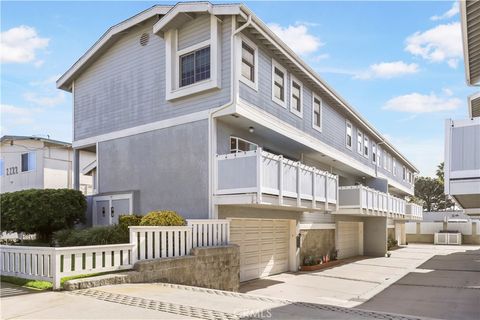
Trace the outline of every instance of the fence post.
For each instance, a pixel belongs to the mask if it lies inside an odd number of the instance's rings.
[[[138,259],[138,252],[137,233],[131,228],[133,227],[129,227],[129,236],[130,244],[132,244],[133,245],[131,253],[131,263],[133,266]]]
[[[278,180],[279,184],[279,204],[282,205],[283,205],[283,175],[284,159],[282,155],[280,155],[279,158],[279,176]]]
[[[262,174],[263,176],[262,169],[263,164],[262,157],[262,148],[258,147],[256,151],[257,153],[257,203],[262,203]]]
[[[58,290],[61,289],[61,263],[60,254],[53,248],[51,255],[52,259],[52,268],[53,288],[54,290]]]

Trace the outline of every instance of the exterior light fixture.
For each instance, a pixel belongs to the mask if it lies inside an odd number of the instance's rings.
[[[249,130],[250,133],[254,133],[255,130],[254,127],[250,126],[248,130]]]

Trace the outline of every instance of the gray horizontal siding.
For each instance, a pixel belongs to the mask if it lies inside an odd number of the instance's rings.
[[[301,130],[327,144],[346,155],[374,169],[376,165],[372,163],[371,144],[370,146],[370,153],[368,158],[360,154],[356,150],[357,136],[357,129],[353,120],[349,119],[353,127],[353,146],[352,150],[348,149],[345,144],[346,134],[346,114],[331,106],[327,102],[326,97],[321,94],[316,94],[322,99],[323,105],[322,133],[312,127],[313,106],[312,99],[312,90],[303,84],[303,119],[299,117],[290,111],[290,83],[291,71],[287,69],[288,73],[287,78],[287,86],[286,90],[287,108],[282,107],[272,100],[272,53],[252,38],[254,37],[248,37],[253,41],[255,41],[259,48],[258,58],[259,62],[259,79],[258,92],[240,81],[239,93],[241,99],[266,111],[283,121]],[[402,181],[401,170],[402,164],[397,158],[397,174],[396,176],[381,167],[378,171],[406,186],[410,185],[406,182]],[[300,74],[294,74],[295,77],[301,81]],[[372,144],[372,138],[367,135],[367,136]]]
[[[178,50],[181,50],[190,46],[197,43],[210,39],[210,15],[201,15],[195,19],[184,24],[178,32]]]
[[[231,26],[230,19],[228,16],[221,25],[221,71],[221,89],[197,94],[172,101],[165,101],[165,69],[166,65],[164,40],[151,33],[148,45],[143,47],[139,45],[140,35],[145,32],[151,32],[154,21],[133,28],[113,45],[75,80],[74,97],[75,101],[74,114],[74,141],[102,134],[213,108],[223,105],[230,100],[230,48]]]
[[[111,193],[119,193],[134,190],[135,209],[137,214],[144,214],[153,210],[174,210],[187,218],[208,218],[208,147],[208,120],[203,120],[195,122],[117,139],[99,143],[98,152],[98,170],[99,190],[100,194]]]
[[[469,126],[452,128],[451,149],[451,171],[462,170],[480,170],[480,125]]]

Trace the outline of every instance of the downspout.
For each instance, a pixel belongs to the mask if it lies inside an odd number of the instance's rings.
[[[252,17],[249,13],[246,23],[234,30],[231,36],[231,64],[230,68],[231,76],[231,89],[230,100],[225,104],[215,109],[210,109],[208,119],[209,141],[208,145],[209,163],[209,202],[209,218],[219,218],[214,216],[212,203],[213,199],[214,188],[213,185],[216,184],[215,177],[216,167],[215,154],[213,154],[213,143],[216,143],[216,138],[213,142],[213,137],[216,130],[213,125],[214,115],[219,112],[233,105],[237,100],[237,95],[238,87],[236,71],[235,42],[235,36],[246,28],[252,24]],[[236,20],[236,16],[232,16],[232,25]],[[246,17],[243,13],[241,17]]]

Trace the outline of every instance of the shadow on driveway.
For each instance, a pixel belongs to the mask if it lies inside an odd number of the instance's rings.
[[[436,255],[421,265],[415,271],[410,273],[365,303],[357,308],[386,312],[389,312],[444,319],[480,319],[480,250],[468,250],[445,255]]]

